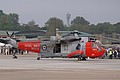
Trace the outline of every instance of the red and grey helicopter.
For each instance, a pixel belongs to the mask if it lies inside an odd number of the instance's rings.
[[[37,61],[38,60],[39,60],[44,57],[44,58],[51,57],[51,58],[55,57],[72,58],[78,58],[78,60],[86,60],[87,57],[94,58],[100,57],[105,53],[105,49],[100,46],[96,41],[91,39],[87,37],[82,37],[78,36],[81,34],[77,31],[73,31],[68,34],[63,36],[56,36],[56,34],[52,34],[51,32],[51,35],[53,35],[48,37],[50,38],[41,38],[40,40],[32,41],[22,41],[18,42],[10,37],[5,40],[1,39],[0,38],[0,42],[8,43],[12,45],[14,47],[12,48],[23,50],[31,51],[37,53],[38,53]],[[17,57],[14,52],[13,57],[13,58],[17,58]],[[8,32],[6,30],[6,32],[8,35],[9,36]],[[13,32],[11,36],[14,34]],[[48,34],[50,35],[50,33]]]

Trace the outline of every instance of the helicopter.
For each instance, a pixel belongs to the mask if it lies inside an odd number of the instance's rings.
[[[105,49],[92,38],[84,37],[80,37],[79,35],[81,34],[77,31],[72,31],[66,35],[62,36],[58,36],[58,34],[56,37],[56,31],[55,29],[55,33],[50,32],[52,33],[50,34],[49,32],[49,37],[47,38],[42,39],[44,38],[42,38],[38,40],[26,41],[16,41],[15,39],[11,38],[12,35],[13,37],[14,31],[10,36],[7,30],[6,32],[9,37],[9,38],[5,39],[7,40],[3,39],[0,39],[0,42],[5,43],[11,44],[13,47],[13,49],[17,49],[31,51],[37,53],[38,53],[37,61],[38,60],[40,60],[42,58],[47,58],[51,57],[52,58],[56,57],[69,58],[78,58],[78,60],[86,60],[87,57],[91,58],[95,58],[100,57],[105,53]],[[16,53],[13,53],[13,58],[15,59],[17,58]],[[79,45],[77,44],[81,45],[79,47],[79,49],[77,49],[75,48]]]
[[[102,47],[101,46],[100,44],[95,41],[97,40],[93,38],[83,37],[78,36],[81,34],[77,31],[73,31],[68,34],[64,36],[62,36],[58,38],[55,37],[57,36],[52,36],[50,39],[50,41],[41,41],[41,46],[40,44],[41,48],[40,50],[41,52],[41,57],[56,57],[71,58],[78,58],[78,60],[86,60],[87,57],[91,58],[95,58],[100,57],[104,54],[106,50]],[[79,48],[80,49],[76,49],[77,45]]]

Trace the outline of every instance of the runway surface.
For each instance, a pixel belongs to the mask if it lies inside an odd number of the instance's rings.
[[[120,80],[120,59],[111,59],[113,60],[107,59],[90,59],[86,61],[77,61],[77,59],[59,58],[42,58],[40,61],[36,60],[37,55],[35,54],[31,54],[33,55],[18,55],[18,59],[12,59],[12,56],[10,55],[4,56],[6,55],[0,55],[0,80]]]

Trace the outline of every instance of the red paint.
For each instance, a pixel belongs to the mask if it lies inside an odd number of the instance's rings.
[[[68,56],[70,58],[78,54],[79,55],[83,55],[84,52],[80,50],[76,50],[76,51],[70,53]]]
[[[100,57],[105,53],[105,49],[100,46],[100,45],[95,42],[87,42],[86,45],[86,56],[91,58],[95,58]]]
[[[40,53],[40,41],[29,41],[27,42],[19,42],[18,44],[18,48],[22,50],[25,50],[35,52]]]

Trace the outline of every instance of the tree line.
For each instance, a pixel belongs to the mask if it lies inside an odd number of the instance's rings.
[[[19,21],[19,15],[15,13],[5,14],[1,9],[0,11],[0,29],[1,31],[4,30],[18,31],[29,30],[48,30],[46,29],[50,27],[54,27],[58,28],[58,29],[63,31],[76,30],[83,32],[91,33],[92,34],[96,34],[96,33],[98,34],[105,33],[109,34],[114,33],[120,33],[120,22],[116,23],[117,24],[112,24],[109,22],[99,23],[95,25],[96,24],[89,24],[91,23],[82,17],[78,16],[72,20],[71,21],[69,26],[65,24],[64,24],[63,20],[60,19],[56,17],[53,17],[48,20],[43,27],[41,27],[37,24],[36,24],[34,20],[32,20],[25,24],[20,24]]]

